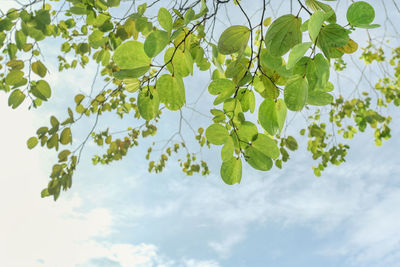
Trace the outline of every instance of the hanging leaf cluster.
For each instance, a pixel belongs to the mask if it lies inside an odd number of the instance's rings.
[[[5,54],[1,58],[0,90],[9,93],[8,104],[15,109],[27,100],[34,109],[52,98],[52,89],[46,80],[48,69],[41,56],[40,42],[54,37],[62,41],[58,71],[85,66],[92,60],[100,66],[100,74],[108,85],[93,97],[79,94],[74,97],[74,106],[68,109],[68,118],[60,121],[52,115],[49,125],[41,127],[26,143],[30,150],[38,145],[59,151],[58,163],[54,165],[47,188],[42,191],[42,197],[51,196],[57,199],[61,191],[71,187],[73,174],[79,161],[81,152],[90,136],[97,145],[105,148],[105,154],[93,156],[93,164],[106,164],[123,158],[131,148],[138,145],[139,139],[154,136],[157,132],[157,123],[161,118],[163,109],[179,113],[187,104],[187,95],[193,90],[184,77],[197,76],[199,71],[209,71],[211,75],[207,91],[213,98],[209,108],[212,118],[209,126],[199,129],[195,137],[201,146],[221,146],[220,174],[223,181],[230,185],[241,182],[244,163],[259,171],[269,171],[274,165],[280,168],[289,158],[289,152],[298,149],[296,138],[284,134],[288,112],[300,112],[313,107],[333,105],[333,109],[341,109],[341,104],[334,100],[334,87],[330,80],[332,62],[358,50],[358,44],[351,37],[352,32],[361,28],[371,29],[380,26],[372,23],[375,16],[374,7],[363,1],[354,2],[348,7],[347,16],[348,26],[337,24],[337,16],[329,3],[313,0],[307,0],[302,3],[298,14],[287,14],[274,19],[266,17],[267,9],[264,2],[264,11],[254,26],[249,19],[247,24],[230,26],[223,30],[215,41],[210,34],[209,28],[223,5],[229,5],[228,1],[187,1],[187,6],[171,6],[163,2],[157,11],[151,7],[159,1],[145,3],[133,8],[122,18],[115,18],[112,11],[124,3],[119,0],[66,0],[67,9],[57,12],[57,3],[36,1],[21,9],[12,9],[0,18],[0,46]],[[117,139],[109,129],[97,133],[92,129],[87,138],[73,149],[74,142],[72,127],[83,116],[95,116],[97,121],[108,111],[122,117],[130,115],[140,121],[139,126],[128,128],[124,137]],[[161,172],[168,159],[181,150],[186,150],[186,156],[179,161],[183,171],[189,175],[195,173],[208,174],[209,170],[204,159],[199,162],[195,153],[190,153],[183,141],[168,146],[158,162],[150,161],[149,171]],[[313,123],[309,128],[311,137],[316,142],[309,145],[310,151],[320,151],[325,139],[324,127]],[[342,162],[346,148],[332,151]],[[244,2],[235,1],[235,5],[228,7],[245,9]],[[384,119],[371,113],[372,119],[385,124]],[[326,159],[318,170],[316,174],[326,166]],[[150,147],[145,158],[149,159],[152,152]],[[332,113],[336,123],[342,119]],[[355,109],[356,114],[365,112]]]

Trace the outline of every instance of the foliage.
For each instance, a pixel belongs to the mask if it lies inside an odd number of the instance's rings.
[[[61,120],[51,115],[50,125],[41,127],[27,142],[29,150],[38,145],[59,151],[57,163],[53,166],[48,187],[42,191],[42,197],[51,196],[56,200],[61,191],[71,187],[73,174],[79,162],[82,149],[91,137],[97,145],[106,147],[105,154],[93,156],[93,164],[107,164],[123,158],[131,148],[138,145],[140,138],[154,136],[163,109],[179,112],[186,104],[186,95],[190,93],[184,77],[208,70],[211,74],[208,91],[215,98],[209,109],[213,117],[207,129],[199,128],[195,135],[200,147],[221,146],[221,178],[229,185],[241,182],[243,160],[256,170],[269,171],[274,165],[279,168],[289,159],[289,152],[299,148],[294,136],[284,136],[283,129],[287,123],[286,114],[315,108],[309,125],[299,133],[308,136],[308,148],[314,160],[321,160],[313,170],[318,177],[329,163],[337,165],[344,161],[349,145],[331,142],[336,132],[346,138],[352,138],[357,131],[364,131],[368,125],[375,130],[375,140],[378,145],[390,136],[390,119],[371,107],[372,98],[367,95],[352,99],[345,99],[340,95],[335,99],[330,74],[334,66],[337,72],[345,68],[344,55],[358,51],[358,44],[349,37],[355,31],[380,27],[373,23],[375,12],[371,5],[363,1],[354,2],[348,7],[345,26],[337,24],[337,16],[330,4],[315,0],[298,1],[300,8],[297,14],[287,14],[274,19],[267,17],[268,11],[264,0],[262,13],[255,25],[244,9],[246,5],[240,1],[218,1],[192,0],[182,4],[172,1],[170,5],[153,1],[137,6],[134,1],[121,18],[113,15],[122,3],[118,0],[82,0],[46,1],[36,0],[18,9],[11,9],[0,17],[0,45],[4,53],[1,59],[0,89],[9,94],[8,105],[15,109],[28,100],[31,107],[37,108],[51,99],[52,90],[46,80],[48,69],[41,59],[40,43],[52,37],[63,40],[59,57],[59,71],[87,66],[90,61],[95,61],[101,68],[101,75],[106,85],[96,96],[75,95],[73,108],[68,108],[66,118]],[[196,153],[190,153],[183,140],[164,149],[159,162],[149,161],[149,171],[161,172],[170,156],[182,149],[187,153],[179,163],[186,174],[200,173],[207,176],[209,170],[206,161],[198,161]],[[382,78],[375,89],[384,96],[378,98],[381,108],[393,103],[400,106],[399,76],[400,51],[396,50],[391,63],[397,70],[395,78]],[[123,138],[116,138],[109,130],[95,132],[98,121],[107,112],[118,114],[121,118],[128,115],[142,122],[136,127],[129,128]],[[247,25],[235,25],[225,28],[215,42],[212,29],[221,9],[226,5],[239,9],[247,20]],[[94,116],[96,120],[85,140],[73,149],[73,126],[84,116]],[[338,128],[332,132],[328,131],[326,123],[321,121],[320,106],[329,107],[329,121]],[[372,52],[373,46],[364,49],[363,59],[368,64],[375,60],[384,60],[383,56]],[[344,126],[345,119],[352,119],[356,126]],[[151,146],[145,158],[150,159]],[[153,5],[159,7],[156,15]]]

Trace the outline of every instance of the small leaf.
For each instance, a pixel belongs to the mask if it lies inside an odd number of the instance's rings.
[[[72,143],[72,136],[70,128],[65,128],[62,132],[60,136],[60,142],[62,145],[66,145],[70,143]]]
[[[363,25],[367,25],[372,23],[375,17],[375,12],[373,7],[368,3],[364,1],[359,1],[350,5],[350,7],[348,8],[346,16],[349,23],[353,26]]]
[[[138,109],[140,114],[142,118],[148,121],[155,118],[158,115],[159,111],[159,99],[158,94],[156,90],[142,90],[139,92],[138,99]]]
[[[8,99],[8,105],[12,107],[14,109],[18,107],[24,100],[26,96],[23,92],[18,89],[15,89],[10,95]]]
[[[220,173],[223,180],[226,184],[231,185],[235,184],[236,183],[240,183],[242,175],[242,163],[240,158],[237,158],[233,157],[230,159],[222,162],[221,169]]]
[[[33,149],[38,143],[38,138],[36,137],[32,137],[28,139],[27,142],[27,146],[29,149]]]
[[[126,90],[131,93],[135,92],[139,89],[140,85],[140,80],[136,78],[126,78],[128,79],[124,79],[123,81],[125,85]]]
[[[286,119],[287,112],[287,108],[285,103],[283,99],[278,99],[276,103],[277,116],[277,120],[279,129],[279,134],[282,130]]]
[[[37,61],[33,63],[32,63],[31,67],[33,72],[37,74],[38,75],[43,78],[46,74],[47,73],[47,69],[45,65],[39,60],[40,61]]]
[[[59,162],[63,162],[67,161],[68,157],[71,153],[69,150],[64,150],[62,151],[58,154]]]

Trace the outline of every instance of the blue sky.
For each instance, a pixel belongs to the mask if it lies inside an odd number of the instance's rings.
[[[51,74],[49,80],[54,89],[54,103],[50,103],[37,111],[28,111],[25,106],[14,111],[7,107],[7,96],[0,92],[0,121],[3,130],[0,136],[0,146],[4,152],[0,154],[0,209],[3,213],[0,222],[0,266],[83,266],[122,266],[180,266],[184,267],[259,266],[400,266],[400,214],[399,147],[400,122],[397,115],[399,110],[392,109],[392,138],[380,147],[374,145],[372,133],[368,131],[350,142],[351,148],[346,163],[338,167],[329,167],[321,178],[314,177],[311,167],[314,163],[305,149],[307,140],[299,138],[300,149],[291,155],[291,159],[284,169],[267,172],[259,172],[246,167],[241,185],[226,186],[219,177],[219,150],[204,151],[203,157],[209,160],[212,174],[207,177],[196,176],[186,177],[172,160],[162,174],[149,174],[144,156],[146,144],[134,150],[122,161],[106,166],[91,166],[91,155],[99,150],[92,145],[88,146],[74,179],[73,187],[55,203],[50,199],[40,199],[40,191],[48,182],[48,173],[56,155],[40,149],[28,151],[24,142],[42,125],[47,123],[50,113],[63,114],[72,95],[82,91],[88,92],[95,69],[89,68],[84,71],[58,73],[53,60],[49,60]],[[156,140],[165,140],[169,135],[168,126],[176,124],[176,115],[165,113]],[[186,80],[190,84],[197,84],[191,89],[195,99],[206,86],[206,79]],[[100,130],[108,122],[120,129],[138,121],[117,121],[112,116],[99,125]],[[185,110],[185,116],[196,124],[209,123],[209,119],[193,117],[189,110]],[[341,76],[359,77],[360,73],[351,63],[348,70]],[[296,133],[303,120],[294,120],[287,134]],[[355,86],[342,77],[342,90],[351,90]],[[366,73],[373,81],[377,67],[373,65]],[[54,57],[53,43],[47,43],[44,50]],[[383,12],[378,12],[377,22],[384,25]],[[362,31],[354,37],[357,41],[367,37]],[[85,127],[76,128],[79,137],[86,133]],[[276,13],[283,14],[288,7],[284,3]],[[205,96],[202,101],[209,102],[211,98]],[[389,6],[388,12],[395,12],[394,8]],[[382,35],[382,30],[377,30],[376,36]],[[360,86],[368,86],[364,81]]]

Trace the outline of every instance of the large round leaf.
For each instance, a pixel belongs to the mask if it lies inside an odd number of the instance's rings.
[[[113,57],[114,61],[120,69],[134,69],[146,67],[150,68],[150,58],[145,54],[144,47],[143,43],[136,41],[127,41],[119,46],[115,51]]]
[[[281,56],[287,53],[291,48],[297,44],[301,43],[302,39],[302,34],[300,28],[302,23],[300,17],[297,17],[291,14],[289,14],[280,17],[273,22],[269,28],[266,34],[265,39],[265,44],[268,49],[273,56]]]
[[[271,159],[277,159],[280,154],[279,149],[275,141],[269,137],[263,134],[259,134],[254,142],[246,148],[245,153],[246,161],[254,168],[259,170],[266,171],[272,168],[273,164]]]
[[[363,1],[359,1],[350,5],[350,6],[347,11],[347,19],[350,24],[354,26],[365,25],[372,23],[375,17],[375,13],[374,8],[368,3]]]
[[[237,134],[240,140],[241,141],[246,142],[250,142],[256,139],[257,138],[258,130],[257,126],[251,122],[247,121],[243,121],[240,125],[237,126]]]
[[[226,140],[229,136],[229,134],[226,128],[223,126],[219,124],[211,124],[206,130],[206,137],[209,142],[215,145],[223,145],[226,141]]]
[[[156,86],[158,93],[160,101],[165,104],[168,109],[173,110],[178,110],[184,105],[186,100],[185,95],[185,91],[183,79],[177,76],[172,76],[169,74],[163,74],[157,81]]]
[[[222,54],[226,55],[238,52],[245,49],[249,40],[250,34],[250,30],[248,27],[241,25],[236,25],[228,28],[222,33],[218,42],[218,51]]]
[[[181,77],[185,77],[193,73],[193,59],[189,51],[187,50],[177,49],[175,52],[175,47],[171,47],[166,50],[166,51],[164,55],[164,61],[166,65],[167,63],[167,69],[172,73],[180,75]]]
[[[301,111],[304,106],[306,102],[308,94],[308,84],[306,79],[301,76],[296,75],[292,78],[288,80],[284,90],[284,99],[288,109],[292,110],[293,111]]]
[[[154,57],[157,55],[168,45],[169,41],[169,37],[168,33],[164,31],[156,30],[149,34],[146,39],[144,43],[144,50],[149,57]]]
[[[341,26],[337,24],[329,24],[329,25],[322,27],[318,37],[317,44],[321,49],[327,58],[336,58],[342,56],[336,52],[340,52],[336,48],[344,47],[348,44],[349,38],[349,34],[347,30]]]
[[[45,101],[51,97],[51,89],[48,83],[44,80],[39,80],[33,87],[32,85],[30,92],[35,96]]]
[[[226,184],[231,185],[235,184],[236,183],[240,183],[242,175],[242,163],[240,158],[237,158],[233,157],[229,160],[225,161],[222,162],[220,173],[223,180]]]

